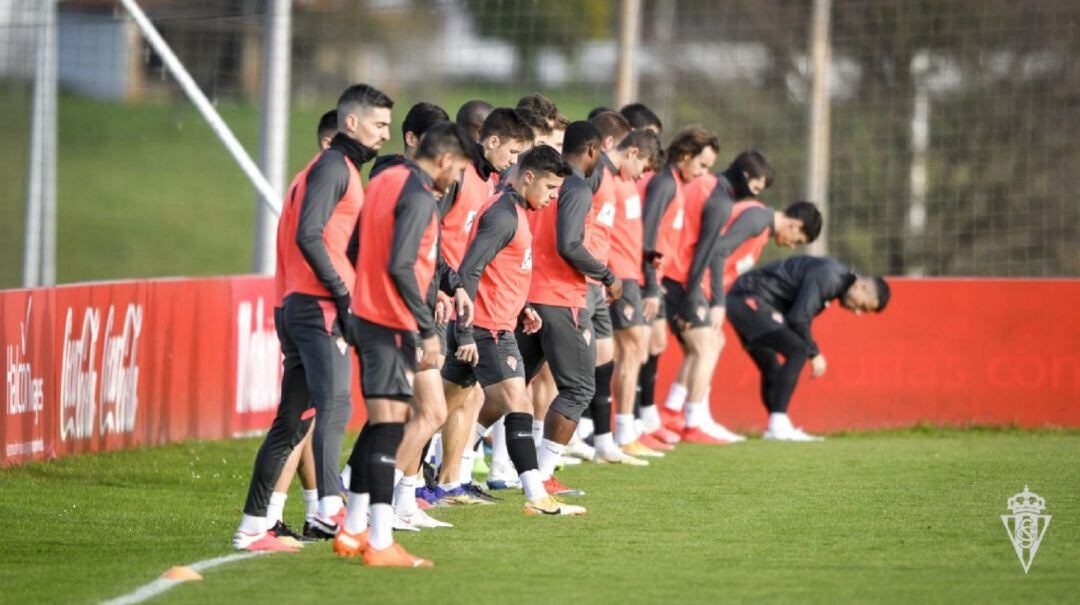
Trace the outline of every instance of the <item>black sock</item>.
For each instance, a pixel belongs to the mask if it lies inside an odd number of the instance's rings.
[[[351,478],[348,488],[351,493],[361,494],[369,492],[366,462],[370,445],[371,427],[369,423],[365,423],[362,428],[357,438],[348,461],[350,468]]]
[[[506,446],[511,460],[519,475],[527,471],[538,469],[538,464],[536,448],[532,433],[533,416],[527,413],[513,412],[506,415],[504,422],[504,426],[506,433]]]
[[[367,457],[368,483],[371,504],[392,504],[394,485],[394,474],[396,463],[396,453],[402,439],[404,430],[404,422],[372,424],[369,449]]]
[[[640,407],[654,406],[655,402],[655,380],[656,382],[659,355],[649,355],[645,364],[643,364],[639,378],[640,399]]]
[[[595,428],[595,434],[599,435],[611,433],[611,383],[614,370],[614,362],[608,362],[595,368],[595,376],[596,384],[595,393],[591,402],[590,407]]]

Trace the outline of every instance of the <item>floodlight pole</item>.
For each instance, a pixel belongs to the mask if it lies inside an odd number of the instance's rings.
[[[266,0],[266,22],[264,33],[262,100],[260,132],[260,167],[274,190],[284,191],[286,174],[289,95],[291,49],[291,0]],[[256,193],[253,268],[255,273],[270,274],[275,271],[277,217],[269,209],[268,202],[261,193]]]
[[[38,32],[28,170],[28,183],[24,235],[23,288],[55,284],[56,252],[56,183],[57,65],[57,21],[56,0],[43,0],[38,6],[39,11],[38,20],[40,24]]]
[[[616,109],[635,101],[638,96],[637,50],[640,44],[641,30],[641,0],[619,0],[619,27],[618,54],[614,102]]]
[[[818,239],[809,246],[810,253],[823,256],[828,253],[829,212],[828,191],[830,148],[830,109],[828,95],[828,86],[830,63],[830,44],[829,35],[831,0],[814,0],[813,6],[810,41],[811,74],[808,116],[808,132],[806,170],[806,185],[807,199],[817,204],[823,216],[823,226]]]

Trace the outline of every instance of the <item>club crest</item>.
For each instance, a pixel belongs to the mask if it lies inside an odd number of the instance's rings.
[[[1023,568],[1025,574],[1027,574],[1051,520],[1051,514],[1040,514],[1046,507],[1045,499],[1030,491],[1026,484],[1024,491],[1013,496],[1007,500],[1007,507],[1014,514],[1001,516],[1006,531]]]
[[[586,330],[582,332],[583,339],[586,344],[586,345],[590,344],[592,339],[592,334],[590,330]]]
[[[517,358],[511,355],[506,357],[506,362],[508,366],[512,371],[516,371],[518,362]]]

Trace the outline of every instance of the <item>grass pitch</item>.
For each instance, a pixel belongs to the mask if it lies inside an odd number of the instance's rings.
[[[277,554],[207,570],[204,581],[179,585],[152,602],[207,603],[230,602],[467,602],[471,603],[800,601],[949,602],[1076,601],[1080,579],[1080,432],[915,431],[839,436],[819,444],[750,443],[721,448],[684,446],[646,469],[588,465],[563,471],[561,479],[590,493],[579,501],[590,508],[586,518],[525,518],[520,512],[521,494],[503,492],[504,501],[495,506],[442,509],[435,514],[457,527],[398,536],[406,547],[437,562],[433,570],[368,569],[332,555],[328,542],[310,546],[298,555]],[[229,553],[229,538],[239,517],[257,439],[226,442],[194,442],[155,449],[76,457],[0,471],[0,518],[5,520],[0,572],[1,602],[94,602],[128,593],[171,567]],[[1053,518],[1028,576],[1024,574],[1000,520],[1007,499],[1026,485],[1045,498]],[[290,499],[286,520],[299,525],[303,504],[297,491]]]

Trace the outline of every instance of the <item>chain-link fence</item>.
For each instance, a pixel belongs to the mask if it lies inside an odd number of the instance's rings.
[[[830,12],[828,251],[862,270],[929,275],[1080,276],[1080,204],[1072,196],[1080,187],[1080,3],[1070,0],[831,0]],[[65,0],[58,4],[57,281],[144,276],[246,272],[252,267],[255,191],[115,0]],[[472,97],[509,105],[526,92],[544,91],[570,119],[581,119],[593,106],[613,104],[620,2],[589,0],[298,0],[293,2],[288,173],[296,172],[315,152],[315,123],[346,84],[365,80],[385,90],[396,99],[395,126],[414,101],[438,102],[452,114]],[[682,125],[700,122],[718,131],[724,146],[721,163],[748,147],[764,151],[779,173],[763,201],[780,206],[806,195],[812,0],[643,0],[636,68],[641,82],[638,98],[660,113],[668,136]],[[139,3],[248,150],[256,155],[268,3],[258,0],[143,0]],[[36,65],[41,22],[38,0],[0,0],[0,258],[0,287],[21,284]]]

